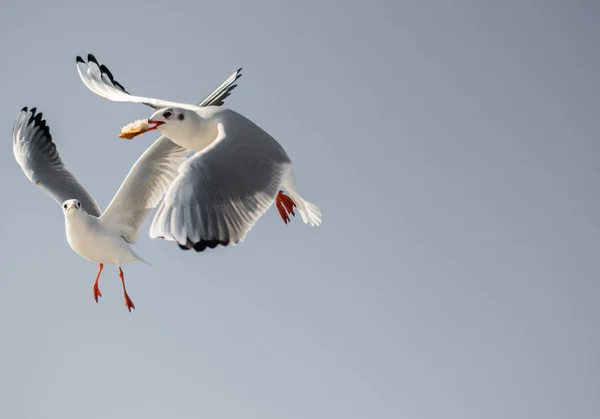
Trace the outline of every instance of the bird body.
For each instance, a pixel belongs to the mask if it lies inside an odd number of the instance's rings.
[[[235,111],[204,103],[194,105],[132,95],[128,93],[91,54],[87,61],[77,56],[77,68],[82,82],[94,93],[111,101],[141,103],[155,110],[142,132],[156,130],[184,149],[195,153],[180,166],[178,175],[167,190],[164,198],[158,206],[150,228],[150,236],[176,242],[182,250],[193,249],[197,251],[241,242],[261,216],[275,203],[282,219],[287,223],[297,207],[303,221],[313,227],[321,224],[321,211],[317,206],[303,199],[297,188],[291,160],[281,145],[269,134],[249,119]],[[123,138],[131,139],[135,134]],[[282,188],[290,195],[284,195]]]
[[[129,244],[121,235],[119,229],[115,226],[107,225],[101,222],[99,218],[89,215],[80,207],[78,207],[79,201],[75,200],[69,200],[64,203],[68,208],[64,210],[66,237],[71,248],[80,256],[93,262],[104,264],[111,264],[122,266],[128,263],[136,261],[146,262],[135,253]]]
[[[218,109],[204,108],[193,110],[175,107],[169,107],[157,110],[148,120],[157,130],[177,144],[197,153],[183,164],[179,171],[180,175],[169,189],[158,207],[150,229],[151,237],[161,237],[176,241],[183,247],[192,247],[196,250],[240,242],[270,205],[280,199],[280,189],[284,188],[290,195],[287,208],[297,207],[304,222],[310,225],[320,225],[321,215],[319,208],[302,198],[297,190],[291,160],[281,145],[265,131],[247,118],[233,110],[225,108]]]

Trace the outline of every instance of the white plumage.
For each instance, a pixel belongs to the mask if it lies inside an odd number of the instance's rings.
[[[48,193],[63,208],[67,241],[73,250],[82,257],[100,264],[94,285],[94,297],[97,301],[101,294],[97,284],[104,264],[114,264],[118,266],[126,304],[129,311],[135,307],[127,293],[121,266],[134,261],[146,262],[134,252],[130,245],[137,241],[139,231],[149,213],[159,202],[179,173],[178,169],[185,162],[188,151],[162,135],[137,160],[106,210],[102,212],[95,200],[66,168],[57,150],[46,122],[36,108],[23,108],[17,116],[13,128],[13,150],[15,158],[30,181]],[[206,98],[205,103],[221,103],[235,85],[231,84],[238,78],[239,74],[233,79],[221,85]],[[106,68],[103,73],[106,82],[115,88],[124,89],[112,76]]]
[[[242,241],[256,222],[275,201],[281,216],[287,223],[295,205],[298,209],[303,221],[312,226],[318,226],[321,222],[321,212],[317,206],[303,199],[298,191],[290,159],[279,143],[266,132],[244,116],[232,110],[214,106],[199,106],[130,95],[125,91],[105,81],[113,78],[104,75],[103,68],[93,57],[88,56],[87,62],[78,56],[77,67],[82,81],[93,93],[112,101],[141,103],[158,110],[148,119],[149,130],[155,129],[183,148],[196,153],[179,168],[178,175],[167,191],[155,214],[150,231],[150,236],[177,242],[182,249],[193,248],[197,251]],[[288,198],[279,189],[283,188],[289,193]]]
[[[15,157],[25,173],[32,182],[46,191],[63,207],[67,240],[74,251],[81,256],[99,264],[98,278],[104,264],[114,264],[118,266],[123,285],[126,303],[129,310],[134,307],[125,290],[121,266],[137,260],[143,261],[129,245],[136,242],[139,229],[150,210],[156,206],[167,188],[177,175],[177,169],[186,160],[186,150],[178,146],[166,138],[158,139],[136,162],[106,211],[102,214],[95,200],[65,167],[54,144],[48,127],[40,112],[36,114],[36,109],[23,108],[16,119],[13,130],[13,149]],[[94,294],[96,301],[100,294],[96,281],[94,288]]]

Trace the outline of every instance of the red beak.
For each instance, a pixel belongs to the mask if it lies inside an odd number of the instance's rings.
[[[70,204],[72,205],[68,208],[71,209],[76,209],[76,205],[74,204]]]
[[[159,126],[165,123],[162,121],[154,121],[149,119],[148,122],[149,126],[150,126],[147,131],[154,130]]]

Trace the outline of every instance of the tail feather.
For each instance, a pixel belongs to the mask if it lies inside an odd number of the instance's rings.
[[[302,199],[304,206],[304,210],[298,205],[299,210],[304,222],[312,226],[319,226],[322,221],[322,215],[320,210],[318,206]]]
[[[322,221],[322,214],[318,206],[303,199],[298,192],[293,172],[291,169],[283,182],[283,186],[296,205],[304,223],[314,226],[319,226]]]
[[[152,268],[156,268],[156,267],[142,258],[138,255],[134,253],[134,256],[137,258],[135,259],[151,267]]]

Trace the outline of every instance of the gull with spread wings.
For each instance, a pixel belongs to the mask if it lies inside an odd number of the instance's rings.
[[[87,61],[78,56],[76,60],[77,68],[82,81],[93,93],[115,102],[131,102],[144,104],[154,109],[154,113],[145,123],[139,133],[155,130],[168,137],[176,144],[195,153],[179,167],[179,174],[169,187],[154,216],[150,230],[150,236],[177,242],[180,248],[199,251],[241,242],[256,222],[274,202],[281,216],[286,223],[296,206],[305,223],[315,227],[321,224],[321,212],[317,206],[303,199],[297,188],[290,158],[278,142],[266,132],[244,116],[232,110],[216,106],[199,106],[130,95],[112,76],[104,65],[100,65],[93,55],[88,55]],[[281,188],[285,189],[290,196],[282,194]]]
[[[99,267],[93,289],[96,302],[101,295],[98,283],[104,264],[114,264],[118,266],[126,306],[130,312],[135,307],[126,290],[122,265],[135,261],[146,262],[130,248],[137,240],[139,231],[149,213],[159,202],[168,188],[178,175],[178,168],[185,162],[188,151],[173,142],[165,136],[161,136],[146,150],[136,162],[106,210],[102,211],[93,197],[64,165],[54,142],[48,125],[36,108],[29,109],[25,106],[17,116],[13,128],[13,151],[16,160],[29,180],[47,193],[61,206],[64,215],[67,241],[73,250],[82,257],[97,263]],[[230,93],[241,74],[238,70],[204,100],[199,106],[219,106]],[[103,75],[111,80],[112,76],[106,68]]]

